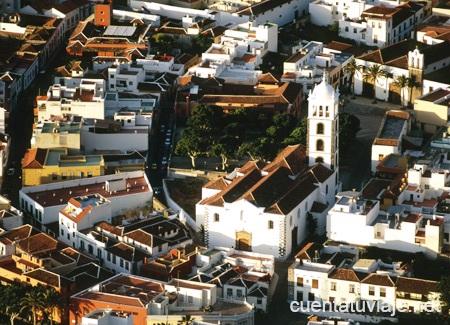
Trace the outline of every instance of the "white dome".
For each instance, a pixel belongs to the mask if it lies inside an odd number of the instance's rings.
[[[329,100],[333,98],[335,91],[331,85],[329,84],[324,80],[320,83],[321,84],[316,85],[313,91],[313,94],[314,98],[322,100]]]

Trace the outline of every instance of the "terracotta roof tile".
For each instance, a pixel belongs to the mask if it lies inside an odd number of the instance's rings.
[[[28,149],[24,156],[22,160],[22,168],[43,168],[48,149],[36,148],[32,148],[34,149]]]
[[[355,282],[359,282],[360,280],[354,271],[350,269],[345,269],[339,268],[341,269],[336,269],[329,277],[330,279],[348,281]]]
[[[414,278],[408,278],[399,276],[396,281],[397,291],[398,292],[413,293],[418,294],[427,295],[432,292],[437,292],[437,286],[438,282],[434,281],[420,279]]]
[[[309,242],[294,256],[296,257],[294,258],[303,260],[303,259],[307,260],[311,260],[321,251],[324,245],[313,242]]]
[[[382,286],[389,287],[395,287],[395,285],[391,278],[388,275],[384,275],[372,273],[362,280],[361,283],[372,285]]]

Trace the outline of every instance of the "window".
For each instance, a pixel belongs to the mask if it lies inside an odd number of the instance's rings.
[[[316,133],[319,134],[324,134],[324,127],[323,123],[319,123],[317,124]]]
[[[120,257],[119,264],[122,269],[124,266],[124,260],[121,258]]]
[[[380,288],[380,297],[386,297],[386,288]]]
[[[323,140],[319,140],[321,139],[317,140],[316,145],[316,150],[319,151],[323,151],[324,149],[324,144]]]
[[[353,31],[353,33],[357,33],[357,28],[354,28]]]
[[[429,184],[425,184],[425,189],[429,189],[430,188]]]
[[[269,220],[268,223],[268,229],[273,229],[274,228],[274,224],[272,220]]]
[[[110,263],[111,259],[111,253],[109,252],[107,252],[107,261],[109,261]]]
[[[260,305],[262,304],[262,298],[257,298],[257,304]]]
[[[375,294],[375,287],[373,286],[369,286],[369,294],[370,296],[374,296]]]
[[[382,29],[380,28],[382,28],[382,23],[380,22],[378,22],[378,28]]]
[[[302,287],[303,287],[303,277],[297,277],[297,286]]]
[[[345,32],[348,32],[349,31],[349,27],[345,27]]]
[[[125,269],[128,270],[129,270],[129,262],[126,262],[125,265]]]
[[[179,295],[178,299],[180,302],[184,302],[184,297],[181,293],[181,295]]]
[[[312,282],[312,288],[317,289],[318,289],[318,280],[317,279],[313,279]]]
[[[97,248],[97,256],[100,260],[102,257],[102,252],[100,248]]]
[[[228,297],[232,297],[233,293],[233,290],[231,288],[227,288],[227,295]]]
[[[444,233],[444,241],[448,242],[449,240],[449,233]]]
[[[116,264],[116,256],[114,255],[112,255],[112,263],[115,264]]]
[[[70,233],[67,233],[67,239],[70,240]]]
[[[218,213],[214,213],[214,222],[219,222],[220,221],[220,217]]]
[[[375,35],[373,35],[373,43],[378,43],[378,37],[375,33]]]
[[[236,297],[239,298],[237,299],[242,298],[242,289],[237,289],[236,292]]]
[[[192,305],[193,301],[193,297],[192,296],[188,296],[188,303],[191,303]]]
[[[57,174],[58,173],[54,172],[52,174],[52,180],[57,180]]]
[[[64,236],[64,231],[65,230],[61,229],[61,236]]]
[[[380,162],[384,157],[384,155],[383,154],[379,154],[379,157],[378,158]]]
[[[61,178],[63,179],[61,180],[66,180],[67,178],[67,173],[65,172],[63,172]]]
[[[355,285],[354,284],[350,284],[349,287],[349,293],[355,293]]]
[[[336,283],[335,282],[331,282],[331,289],[329,290],[333,291],[336,291]]]
[[[129,81],[129,85],[133,85],[133,82],[131,81]]]

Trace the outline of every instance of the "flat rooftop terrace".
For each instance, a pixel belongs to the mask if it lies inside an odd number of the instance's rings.
[[[150,198],[150,193],[151,189],[143,176],[139,177],[126,179],[126,183],[130,185],[125,190],[121,190],[114,192],[109,192],[105,190],[105,181],[100,181],[97,183],[93,183],[84,185],[70,186],[69,182],[65,183],[67,187],[57,188],[53,190],[37,191],[38,192],[26,193],[29,197],[44,207],[58,206],[67,204],[69,199],[80,196],[85,196],[88,194],[99,194],[107,199],[129,195],[143,193],[149,193],[149,200]],[[90,179],[95,181],[95,177]]]
[[[403,129],[403,127],[407,121],[403,119],[397,117],[389,116],[389,114],[386,118],[385,122],[381,131],[378,137],[376,138],[389,139],[393,139],[397,140],[400,136]]]

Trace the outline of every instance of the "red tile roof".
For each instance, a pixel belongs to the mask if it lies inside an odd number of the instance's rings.
[[[329,277],[330,279],[348,281],[355,282],[359,282],[360,280],[354,271],[350,269],[345,269],[339,268],[341,269],[336,269]]]
[[[362,280],[361,283],[372,285],[382,286],[389,287],[395,287],[395,285],[391,278],[387,275],[384,275],[372,273]]]
[[[437,286],[438,282],[434,281],[412,278],[403,277],[399,276],[396,281],[397,291],[398,292],[413,293],[418,294],[427,295],[432,292],[437,292]]]

